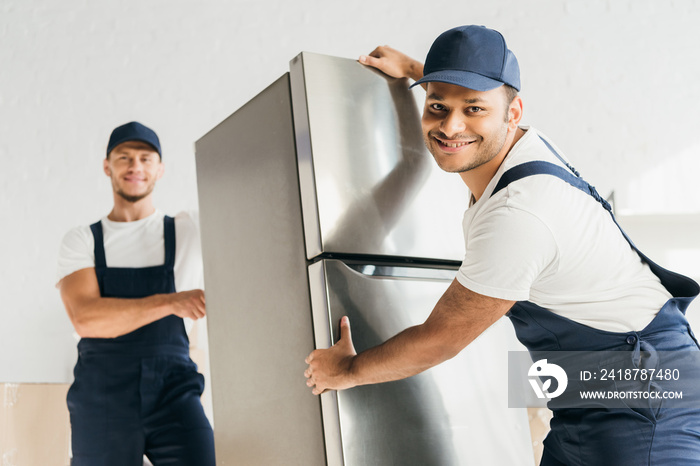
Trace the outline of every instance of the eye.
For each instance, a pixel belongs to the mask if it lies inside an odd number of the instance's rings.
[[[445,105],[443,105],[439,103],[433,103],[429,105],[430,109],[437,112],[441,112],[446,110],[444,106]]]
[[[478,113],[482,111],[483,109],[479,107],[473,106],[466,108],[467,113]]]

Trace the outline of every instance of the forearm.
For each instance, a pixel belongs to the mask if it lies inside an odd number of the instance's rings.
[[[361,385],[379,383],[397,380],[415,375],[456,356],[463,347],[462,343],[450,339],[446,339],[428,325],[423,324],[406,329],[381,345],[369,349],[359,354],[352,359],[350,366],[350,376],[354,385]]]
[[[203,291],[198,289],[166,294],[157,294],[137,299],[115,298],[105,298],[101,296],[94,269],[88,268],[77,271],[62,279],[59,285],[63,302],[70,318],[77,332],[81,337],[104,338],[112,338],[126,334],[171,314],[185,318],[198,319],[205,316],[206,312],[204,295]]]
[[[70,316],[77,333],[82,337],[89,338],[112,338],[124,335],[173,313],[167,295],[158,294],[139,299],[109,298],[97,297],[83,300],[77,303],[73,303],[69,311]]]

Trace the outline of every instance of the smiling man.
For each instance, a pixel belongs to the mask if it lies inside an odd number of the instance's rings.
[[[306,379],[313,393],[395,380],[417,374],[456,355],[504,314],[511,318],[519,340],[532,352],[555,351],[614,352],[633,362],[640,351],[676,351],[696,354],[700,350],[683,313],[700,288],[693,280],[664,270],[643,256],[623,235],[610,213],[610,206],[585,182],[549,140],[534,128],[519,126],[523,113],[518,62],[499,32],[480,26],[463,26],[446,31],[434,41],[424,65],[387,46],[379,47],[359,61],[398,78],[410,77],[427,89],[422,125],[425,144],[442,170],[459,174],[471,192],[471,204],[463,219],[466,254],[456,277],[423,324],[408,328],[383,344],[356,355],[347,318],[341,319],[341,338],[332,348],[314,350],[307,358]],[[541,465],[700,465],[700,409],[692,408],[654,409],[609,408],[591,409],[556,408]]]
[[[93,225],[74,228],[65,235],[59,252],[58,285],[66,310],[81,340],[78,345],[78,361],[74,371],[75,379],[67,398],[71,421],[73,465],[142,465],[144,453],[154,465],[214,465],[213,433],[200,402],[205,380],[189,357],[189,343],[183,319],[199,319],[205,316],[201,255],[197,219],[186,212],[170,218],[154,207],[152,195],[156,183],[164,174],[159,137],[149,128],[136,121],[117,127],[111,134],[102,168],[112,183],[114,205],[110,213]]]

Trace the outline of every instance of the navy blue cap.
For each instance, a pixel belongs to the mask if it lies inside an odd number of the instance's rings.
[[[456,85],[479,91],[487,91],[506,84],[520,91],[520,73],[517,60],[513,53],[507,48],[505,40],[499,32],[482,26],[469,25],[451,29],[443,33],[434,41],[426,58],[424,68],[424,77],[417,81],[413,85],[429,82],[442,82]]]
[[[140,141],[151,145],[158,153],[162,157],[161,149],[159,139],[156,133],[151,129],[140,123],[133,121],[134,122],[127,123],[114,129],[110,136],[107,148],[107,157],[113,149],[120,144],[129,141]]]

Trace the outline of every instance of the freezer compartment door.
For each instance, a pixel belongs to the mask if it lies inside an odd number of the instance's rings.
[[[395,79],[353,60],[304,52],[291,61],[290,77],[307,256],[309,260],[323,253],[335,253],[410,257],[462,261],[464,252],[461,221],[470,196],[459,176],[441,171],[424,145],[420,119],[425,93],[419,85],[410,91],[406,79]]]
[[[510,324],[505,318],[497,322],[455,358],[413,377],[400,381],[357,387],[345,391],[325,393],[321,396],[328,465],[437,465],[534,464],[526,410],[508,408],[507,369],[507,351],[520,348]],[[423,322],[452,280],[454,271],[411,268],[390,268],[367,265],[349,265],[336,260],[324,260],[311,265],[309,271],[316,347],[325,348],[338,338],[339,319],[345,315],[349,316],[355,348],[359,352],[379,344],[406,328]]]

